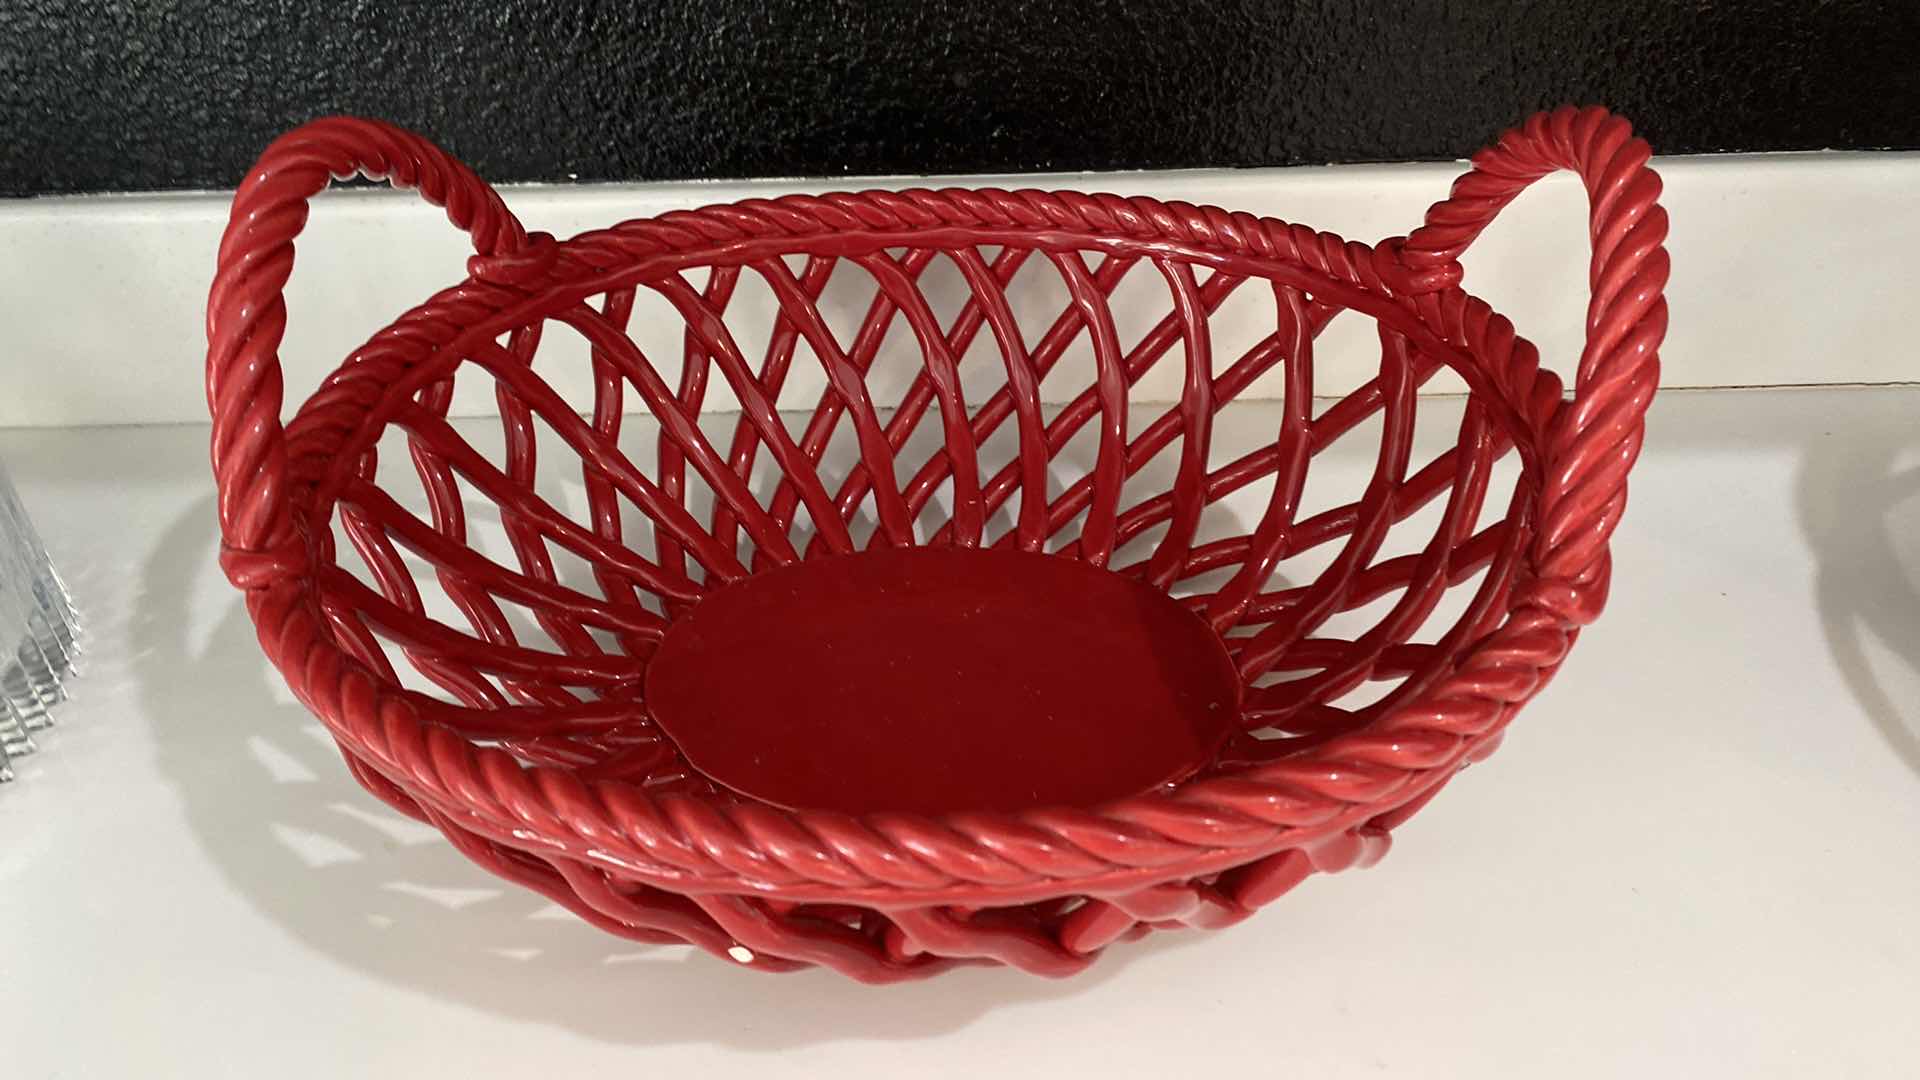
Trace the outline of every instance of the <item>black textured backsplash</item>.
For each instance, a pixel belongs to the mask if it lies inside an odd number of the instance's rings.
[[[1461,157],[1530,110],[1564,101],[1605,103],[1632,118],[1662,152],[1920,146],[1920,0],[1592,0],[1014,3],[638,0],[620,5],[539,0],[241,4],[226,0],[0,0],[0,194],[231,187],[274,134],[311,117],[342,111],[390,119],[434,137],[497,182],[1234,166]]]

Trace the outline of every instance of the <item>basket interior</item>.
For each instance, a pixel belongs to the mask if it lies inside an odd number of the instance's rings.
[[[461,354],[449,377],[393,404],[392,420],[334,463],[337,497],[310,526],[323,544],[319,600],[341,645],[471,739],[586,776],[730,798],[691,768],[646,714],[641,682],[667,626],[724,581],[800,560],[884,544],[975,544],[1053,553],[1139,577],[1197,610],[1226,641],[1244,684],[1238,729],[1209,770],[1273,760],[1363,726],[1439,675],[1499,620],[1528,528],[1529,489],[1497,411],[1474,397],[1421,397],[1453,376],[1396,330],[1293,285],[1215,270],[1180,252],[1002,247],[848,249],[799,251],[740,266],[694,266],[594,296]]]

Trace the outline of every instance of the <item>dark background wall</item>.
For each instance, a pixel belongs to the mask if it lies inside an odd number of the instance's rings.
[[[497,181],[1229,166],[1459,157],[1529,110],[1565,101],[1606,103],[1633,118],[1662,152],[1920,146],[1920,0],[1352,0],[1044,3],[635,0],[617,4],[530,0],[239,3],[234,0],[0,0],[0,195],[231,186],[275,132],[336,110],[385,117],[430,134]]]

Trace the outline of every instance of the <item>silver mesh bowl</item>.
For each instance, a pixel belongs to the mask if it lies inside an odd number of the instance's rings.
[[[75,676],[79,648],[76,613],[70,596],[53,569],[46,550],[4,468],[0,466],[0,781],[13,779],[12,761],[36,750],[35,735],[51,725],[54,709],[66,699],[68,681]]]

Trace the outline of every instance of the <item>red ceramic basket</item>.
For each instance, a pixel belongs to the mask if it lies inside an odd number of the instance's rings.
[[[623,223],[562,241],[525,231],[492,189],[428,141],[370,120],[323,119],[275,141],[236,194],[209,303],[208,385],[224,564],[289,686],[332,730],[356,779],[393,807],[433,824],[475,861],[629,940],[690,944],[762,971],[821,965],[876,983],[984,961],[1057,977],[1082,970],[1110,944],[1163,928],[1228,926],[1319,871],[1362,865],[1466,763],[1482,758],[1599,612],[1666,323],[1667,225],[1646,144],[1602,109],[1539,115],[1483,153],[1414,234],[1372,245],[1212,207],[1066,192],[923,189],[757,200]],[[472,237],[468,276],[369,338],[282,426],[283,291],[311,196],[355,173],[418,190]],[[1569,393],[1504,319],[1461,289],[1460,255],[1504,205],[1540,176],[1576,171],[1591,198],[1588,339]],[[1375,323],[1379,364],[1362,388],[1315,403],[1314,339],[1339,312]],[[1302,492],[1323,449],[1358,428],[1376,441],[1370,476],[1328,510],[1305,509]],[[1444,366],[1472,392],[1442,454],[1413,459],[1418,388]],[[1271,436],[1230,460],[1215,460],[1219,411],[1269,371]],[[1216,311],[1240,291],[1264,304],[1265,331],[1246,349],[1218,345]],[[456,384],[490,387],[499,420],[449,422]],[[1180,374],[1173,404],[1129,400],[1137,380],[1162,362]],[[634,337],[667,321],[680,348],[671,382]],[[834,328],[822,295],[851,280],[867,291],[852,327]],[[568,399],[543,340],[584,338]],[[936,313],[929,267],[964,283],[958,310]],[[1495,463],[1512,451],[1519,462],[1511,499],[1488,501]],[[810,377],[826,387],[794,418],[775,409]],[[757,327],[733,300],[749,286],[772,298]],[[549,496],[542,468],[576,480],[580,504]],[[1062,298],[1036,318],[1024,282],[1036,279]],[[904,354],[912,376],[886,384],[877,358]],[[1390,555],[1389,533],[1427,521],[1410,549]],[[1230,497],[1254,500],[1244,525],[1217,513]],[[740,411],[702,414],[723,385]]]

